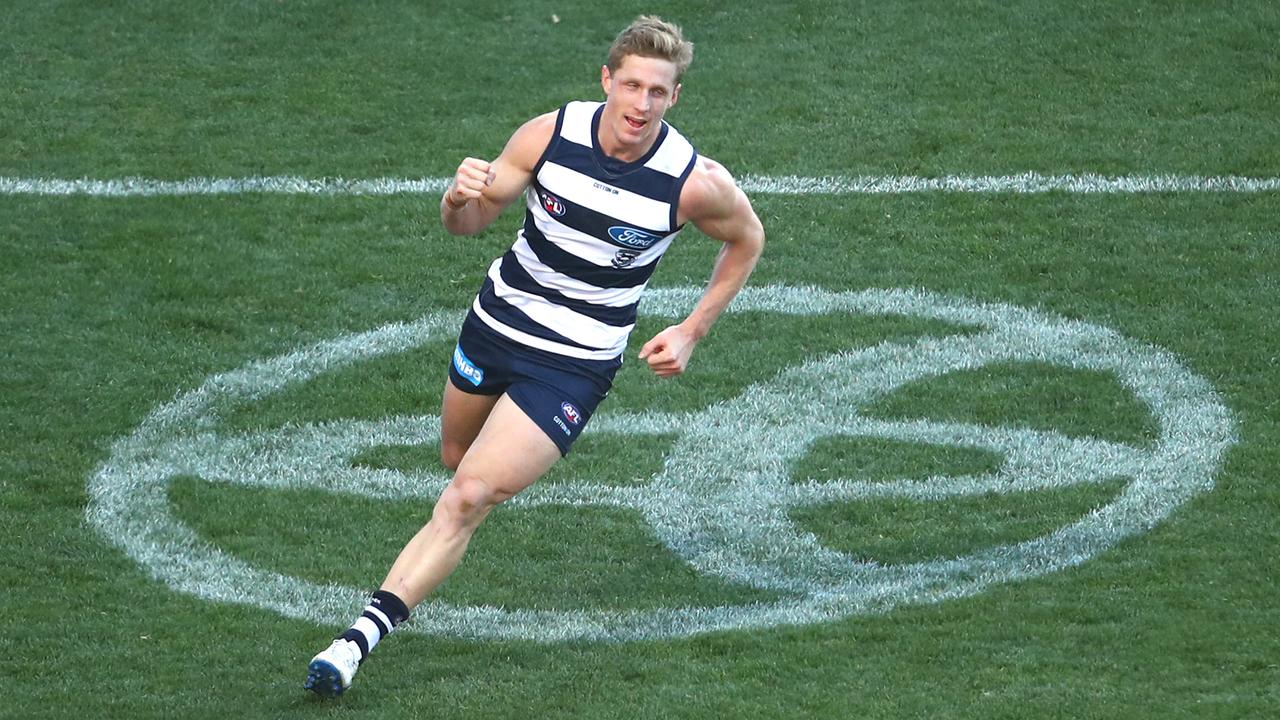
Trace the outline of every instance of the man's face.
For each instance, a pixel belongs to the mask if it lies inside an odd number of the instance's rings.
[[[601,123],[600,134],[606,150],[626,155],[645,152],[656,138],[664,113],[676,102],[681,86],[676,82],[677,68],[671,61],[633,55],[624,57],[616,71],[611,74],[607,66],[602,68],[602,86],[606,95],[606,103]]]

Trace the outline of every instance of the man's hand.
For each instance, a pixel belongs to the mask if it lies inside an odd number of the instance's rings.
[[[672,325],[657,334],[640,349],[639,358],[647,361],[650,368],[660,377],[672,377],[682,374],[686,368],[693,350],[699,339],[693,333],[682,325]]]
[[[557,116],[556,111],[539,116],[525,123],[512,136],[498,157],[492,161],[469,157],[460,164],[449,187],[441,197],[440,214],[443,227],[450,235],[467,236],[478,234],[489,227],[502,211],[523,194],[532,180],[532,170],[547,147],[553,135]]]
[[[496,176],[495,171],[491,163],[481,159],[468,157],[459,165],[452,184],[445,194],[444,202],[452,209],[456,210],[460,209],[473,200],[481,197],[485,188],[492,184]]]

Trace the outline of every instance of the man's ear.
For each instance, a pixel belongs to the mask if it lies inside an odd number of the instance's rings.
[[[607,65],[602,65],[601,70],[601,85],[607,97],[611,90],[611,76]]]
[[[678,99],[682,85],[679,83],[677,83],[672,93],[671,100],[669,106],[670,107],[675,105]]]

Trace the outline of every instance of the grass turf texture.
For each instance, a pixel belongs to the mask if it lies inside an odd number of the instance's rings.
[[[467,304],[491,258],[508,246],[517,218],[508,214],[480,239],[447,238],[435,222],[435,199],[250,196],[113,200],[0,197],[0,518],[5,538],[0,717],[833,717],[1268,717],[1280,708],[1276,541],[1280,274],[1277,195],[989,196],[753,197],[771,240],[755,281],[847,290],[906,287],[1032,307],[1100,324],[1170,351],[1223,394],[1239,433],[1211,492],[1182,507],[1170,520],[1076,569],[961,600],[818,625],[619,645],[467,642],[402,635],[384,645],[340,704],[317,705],[299,691],[306,662],[333,630],[254,608],[211,604],[169,591],[87,528],[85,479],[151,409],[214,374],[314,342]],[[672,121],[737,174],[1097,172],[1280,175],[1275,81],[1280,13],[1269,2],[1096,4],[1056,8],[1020,2],[923,5],[807,4],[721,12],[676,2],[644,7],[683,21],[700,52]],[[20,3],[5,10],[0,56],[7,75],[0,110],[0,176],[443,176],[466,154],[492,156],[517,122],[573,97],[595,97],[596,66],[612,34],[641,8],[564,3],[437,11],[415,4],[255,3],[206,7],[133,1],[105,11],[87,3]],[[459,576],[444,587],[454,601],[566,608],[744,602],[761,593],[691,573],[626,512],[501,509],[483,529]],[[170,490],[175,510],[205,537],[247,560],[309,578],[371,585],[428,508],[233,488],[185,478]],[[921,321],[726,316],[681,381],[657,382],[633,359],[621,372],[609,409],[695,411],[814,355],[948,330]],[[1155,433],[1149,415],[1105,377],[1022,365],[959,374],[905,388],[873,408],[877,414],[1047,427],[1142,445]],[[888,502],[807,509],[795,519],[838,549],[898,562],[1028,537],[1107,500],[1113,484],[1056,493],[981,498],[934,507]],[[227,420],[240,428],[437,410],[448,344],[328,375]],[[870,479],[984,471],[993,457],[908,444],[836,438],[816,445],[792,474],[818,479],[856,472]],[[652,474],[672,440],[659,436],[618,448],[614,438],[588,438],[548,482],[596,476],[624,486]],[[665,259],[654,286],[701,284],[716,248],[691,230]],[[405,469],[430,465],[432,448],[372,450],[361,463]],[[362,551],[347,541],[346,510],[355,510]],[[300,523],[314,528],[325,553],[302,543]],[[484,58],[466,74],[445,60]],[[635,333],[642,341],[663,324],[650,318]]]

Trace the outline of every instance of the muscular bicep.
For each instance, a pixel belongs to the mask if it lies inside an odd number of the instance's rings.
[[[759,244],[763,242],[763,228],[749,200],[726,170],[713,161],[706,160],[697,170],[697,174],[690,178],[689,196],[682,195],[682,204],[686,205],[689,219],[698,229],[711,238],[727,243],[745,242],[749,244]]]
[[[521,196],[531,181],[533,169],[550,141],[554,128],[556,113],[552,112],[535,118],[522,125],[510,138],[500,155],[491,163],[492,181],[485,189],[482,196],[486,204],[492,207],[494,211],[499,212]]]
[[[726,243],[743,242],[755,242],[763,239],[763,228],[746,195],[739,189],[734,187],[731,192],[731,196],[726,202],[723,214],[713,215],[694,221],[695,226],[709,237]]]

